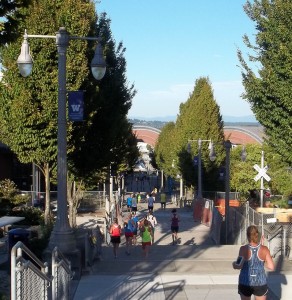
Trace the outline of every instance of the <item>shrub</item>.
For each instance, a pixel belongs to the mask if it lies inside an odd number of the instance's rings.
[[[40,225],[44,223],[44,220],[43,213],[40,209],[32,207],[21,207],[20,209],[12,211],[10,213],[11,216],[19,216],[24,217],[26,218],[22,221],[17,223],[19,225],[30,225],[28,226]]]

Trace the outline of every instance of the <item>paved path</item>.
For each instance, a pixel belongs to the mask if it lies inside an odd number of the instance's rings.
[[[88,273],[83,275],[79,282],[74,296],[74,300],[113,299],[160,299],[177,300],[194,299],[201,300],[222,299],[226,300],[239,299],[237,292],[238,271],[232,269],[231,264],[238,254],[238,246],[227,245],[221,246],[215,246],[209,238],[209,227],[193,222],[192,213],[189,209],[177,209],[181,219],[179,236],[180,244],[173,246],[170,231],[170,220],[172,204],[168,204],[166,210],[156,209],[154,213],[159,223],[155,231],[155,242],[147,259],[142,256],[141,245],[139,239],[137,245],[133,247],[130,256],[125,254],[124,238],[120,246],[118,259],[114,259],[111,246],[103,246],[101,261],[95,261],[94,265],[88,268]],[[292,292],[287,283],[292,279],[292,267],[290,263],[285,263],[277,272],[268,274],[269,284],[271,290],[268,299],[287,299],[292,300]],[[139,204],[139,215],[147,213],[146,204]],[[125,218],[126,212],[122,216]]]

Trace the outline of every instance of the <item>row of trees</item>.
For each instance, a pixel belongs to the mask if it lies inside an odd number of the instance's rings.
[[[68,0],[62,1],[32,0],[30,1],[1,1],[0,14],[5,18],[1,25],[1,40],[0,57],[3,70],[3,77],[0,87],[0,140],[11,148],[22,163],[35,163],[43,172],[46,182],[46,206],[45,215],[48,220],[50,205],[49,192],[50,184],[56,182],[57,142],[57,120],[58,94],[57,74],[58,70],[56,44],[50,39],[28,39],[34,59],[34,65],[32,75],[26,78],[21,77],[17,69],[16,61],[19,54],[24,30],[28,29],[28,34],[54,35],[60,27],[64,27],[71,35],[80,36],[99,36],[103,45],[107,66],[107,71],[105,76],[100,82],[96,82],[90,72],[90,62],[93,56],[95,46],[94,42],[78,40],[71,41],[67,53],[67,91],[85,90],[84,102],[85,120],[79,123],[67,122],[68,167],[69,173],[68,191],[72,187],[79,186],[72,182],[82,183],[88,188],[93,188],[105,180],[109,166],[113,161],[119,171],[123,171],[133,166],[138,156],[136,139],[132,132],[132,126],[128,121],[126,116],[131,106],[131,102],[136,92],[133,85],[127,83],[126,72],[125,48],[121,42],[116,45],[110,27],[110,21],[105,13],[97,15],[94,2],[81,0],[77,1]],[[72,191],[68,197],[77,194]]]
[[[167,123],[163,128],[155,148],[155,160],[159,168],[163,170],[166,175],[175,178],[179,175],[181,175],[188,189],[197,189],[198,175],[198,166],[194,165],[193,158],[198,155],[198,140],[202,138],[201,150],[203,182],[203,191],[224,191],[225,179],[224,175],[225,171],[225,156],[223,124],[219,108],[214,98],[211,85],[208,78],[198,78],[196,82],[194,90],[187,101],[180,106],[180,112],[175,123],[171,122]],[[247,198],[252,190],[260,189],[260,181],[256,182],[253,178],[257,175],[257,171],[252,167],[256,164],[261,165],[262,150],[265,154],[265,165],[269,166],[269,174],[272,179],[271,182],[265,184],[265,188],[270,188],[273,194],[279,194],[287,196],[292,195],[292,185],[291,187],[292,174],[288,164],[266,142],[262,145],[256,144],[245,145],[245,149],[247,153],[246,161],[242,161],[242,146],[235,147],[231,150],[230,159],[230,185],[231,191],[239,192],[243,198]],[[216,158],[214,162],[210,160],[209,140],[211,140],[216,151]],[[192,149],[191,153],[188,152],[188,144],[190,144]]]
[[[260,164],[261,158],[261,151],[264,150],[266,162],[269,166],[269,174],[273,180],[268,184],[273,194],[283,194],[287,196],[292,195],[292,154],[291,150],[292,140],[292,73],[291,69],[292,55],[292,2],[285,0],[257,0],[245,2],[244,9],[246,13],[255,24],[256,33],[253,44],[247,35],[242,38],[250,52],[246,58],[242,51],[238,48],[238,54],[245,91],[243,98],[250,103],[251,108],[260,124],[264,127],[266,135],[264,146],[248,145],[246,150],[248,154],[246,162],[240,161],[240,151],[238,147],[231,151],[231,189],[247,195],[249,190],[258,189],[260,185],[253,180],[256,173],[253,168],[253,164]],[[156,149],[156,158],[158,166],[164,170],[166,174],[174,177],[177,173],[182,174],[188,187],[195,187],[197,180],[193,174],[197,174],[192,166],[191,156],[186,151],[187,139],[212,139],[217,146],[217,158],[215,163],[211,163],[208,158],[207,142],[202,144],[202,158],[205,189],[212,190],[224,188],[218,182],[218,174],[224,164],[223,133],[223,124],[219,109],[214,99],[209,81],[205,77],[196,81],[195,89],[185,104],[181,104],[180,111],[176,122],[167,124],[162,130]],[[192,143],[194,151],[191,153],[198,153],[197,143]],[[171,167],[174,160],[176,163],[177,169]]]

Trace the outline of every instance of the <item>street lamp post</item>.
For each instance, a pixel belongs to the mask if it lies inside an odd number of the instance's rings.
[[[230,151],[232,147],[232,142],[231,144],[230,140],[226,140],[225,142],[224,140],[224,147],[226,152],[225,165],[225,173],[226,171],[225,178],[225,241],[227,245],[228,243],[228,228],[230,217],[229,218],[230,206],[230,156]],[[214,148],[212,143],[211,148],[210,158],[213,162],[216,158],[216,156]],[[241,157],[242,161],[245,161],[247,154],[244,146],[241,153]]]
[[[182,174],[178,174],[177,173],[176,178],[179,178],[180,180],[180,201],[183,197],[183,179]],[[174,159],[173,159],[172,164],[172,168],[176,168],[176,163],[175,165],[176,160]]]
[[[21,75],[25,77],[29,76],[32,70],[32,59],[30,53],[27,38],[50,38],[55,39],[58,53],[58,129],[57,142],[58,146],[57,151],[57,164],[58,202],[57,219],[49,243],[49,248],[52,249],[56,246],[60,249],[59,250],[65,253],[71,252],[76,249],[76,242],[71,228],[69,224],[67,209],[67,139],[66,116],[66,54],[70,39],[71,40],[93,40],[100,41],[100,38],[88,37],[82,37],[70,36],[64,27],[60,27],[55,36],[41,35],[29,35],[25,32],[20,54],[17,61]],[[106,68],[106,64],[104,60],[100,43],[98,43],[96,48],[94,57],[91,63],[91,68],[93,76],[98,80],[102,79],[105,73]]]
[[[226,244],[228,244],[228,229],[229,219],[229,214],[230,208],[229,210],[230,194],[230,151],[232,146],[230,140],[228,140],[224,142],[224,146],[226,151],[225,168],[226,169],[225,186],[225,232]]]
[[[196,140],[188,140],[188,145],[187,150],[190,154],[191,152],[191,147],[190,143],[194,142],[198,142],[198,180],[197,195],[197,199],[201,200],[202,198],[203,200],[202,191],[202,169],[201,156],[201,152],[202,142],[209,142],[209,150],[211,150],[211,145],[212,141],[210,140],[205,140],[200,139]]]

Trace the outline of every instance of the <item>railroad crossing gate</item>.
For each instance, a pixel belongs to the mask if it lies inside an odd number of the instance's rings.
[[[269,182],[271,180],[270,176],[266,173],[268,169],[268,166],[266,166],[262,168],[261,168],[256,164],[253,166],[256,171],[258,171],[258,173],[254,178],[255,181],[257,181],[261,178],[263,177],[265,180]]]

